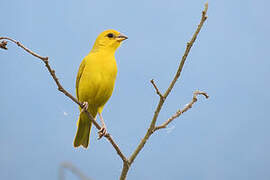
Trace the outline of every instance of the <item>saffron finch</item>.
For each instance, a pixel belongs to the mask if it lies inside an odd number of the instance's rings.
[[[117,66],[114,54],[120,45],[123,40],[128,38],[117,31],[113,30],[107,30],[98,35],[96,40],[91,51],[82,61],[79,68],[76,81],[76,94],[79,101],[83,102],[84,108],[80,108],[80,115],[79,115],[77,132],[74,141],[74,147],[82,146],[87,149],[89,142],[90,131],[92,124],[87,115],[84,111],[88,110],[95,119],[98,113],[102,126],[99,132],[99,138],[107,134],[107,131],[105,123],[102,117],[102,113],[104,106],[111,96],[113,91],[116,78],[117,74]]]

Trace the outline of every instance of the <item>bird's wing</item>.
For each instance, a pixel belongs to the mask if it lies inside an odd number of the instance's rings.
[[[80,65],[77,75],[76,82],[76,95],[79,101],[80,101],[79,96],[79,83],[85,67],[85,60],[84,58]]]

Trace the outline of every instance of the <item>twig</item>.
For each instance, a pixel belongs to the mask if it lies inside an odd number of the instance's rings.
[[[209,98],[209,95],[208,97],[207,93],[200,91],[199,92],[198,90],[194,92],[193,95],[192,101],[185,106],[182,110],[179,110],[167,120],[163,123],[160,125],[155,127],[153,131],[160,130],[158,129],[166,128],[168,124],[172,122],[173,120],[177,118],[192,107],[195,102],[197,102],[197,95],[202,95],[206,97],[204,98]]]
[[[59,171],[59,180],[64,180],[65,178],[64,173],[64,169],[70,170],[72,173],[82,180],[92,180],[86,176],[78,169],[71,163],[67,162],[64,162],[60,164]]]
[[[194,43],[203,25],[207,18],[206,14],[208,9],[208,3],[206,3],[205,6],[204,10],[202,12],[202,16],[199,24],[197,28],[190,41],[187,43],[185,51],[183,56],[182,57],[181,62],[179,66],[175,76],[168,88],[164,95],[165,99],[167,97],[173,88],[176,82],[180,76],[185,62],[188,55],[190,51],[190,50]]]
[[[149,82],[151,82],[156,91],[156,92],[164,102],[165,99],[157,87],[154,81],[154,79],[153,79]]]
[[[0,37],[0,40],[4,40],[2,39],[8,40],[16,44],[23,49],[35,57],[36,57],[43,61],[44,62],[46,67],[56,84],[58,88],[58,90],[64,94],[77,104],[82,108],[83,108],[83,104],[80,102],[67,91],[63,88],[58,79],[55,73],[55,69],[54,71],[49,64],[49,59],[50,58],[41,56],[38,54],[25,47],[24,45],[17,41],[13,39],[6,37]],[[117,153],[123,161],[125,164],[128,160],[127,159],[118,146],[110,135],[111,134],[107,134],[106,137],[112,145],[116,151]],[[90,121],[92,121],[95,127],[99,130],[101,127],[95,120],[91,114],[87,111],[85,111]],[[5,45],[4,47],[6,47]],[[3,44],[3,41],[2,42]]]
[[[207,18],[206,15],[208,8],[208,3],[206,3],[205,6],[204,10],[202,12],[202,16],[199,24],[196,30],[191,39],[187,44],[186,49],[183,56],[182,57],[180,64],[174,77],[168,88],[164,94],[165,95],[160,96],[161,94],[155,85],[151,82],[156,90],[158,95],[161,97],[154,113],[152,120],[148,129],[145,135],[140,142],[130,157],[129,160],[130,165],[132,164],[139,153],[142,149],[149,138],[154,132],[155,127],[157,119],[159,115],[161,109],[166,99],[170,93],[174,86],[176,82],[179,78],[181,74],[184,64],[192,46],[194,43],[203,25]],[[122,172],[120,178],[120,180],[125,180],[129,169],[129,167],[125,166],[123,166]]]

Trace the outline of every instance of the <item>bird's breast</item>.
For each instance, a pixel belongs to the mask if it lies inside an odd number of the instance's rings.
[[[86,66],[82,76],[82,80],[80,83],[79,96],[82,101],[86,101],[91,105],[96,106],[97,108],[104,105],[108,100],[112,94],[114,87],[115,82],[117,73],[117,66],[114,57],[97,57],[99,58],[88,59],[90,60],[86,62]],[[82,81],[83,84],[81,84]]]

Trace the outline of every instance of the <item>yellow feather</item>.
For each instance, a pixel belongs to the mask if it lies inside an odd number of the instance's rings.
[[[97,113],[101,113],[104,106],[111,96],[113,91],[116,78],[117,74],[117,66],[116,61],[114,55],[116,50],[120,45],[122,41],[127,38],[118,32],[114,30],[106,30],[100,34],[97,38],[93,47],[89,54],[84,58],[80,65],[76,81],[76,94],[79,101],[88,103],[88,111],[93,115],[91,116],[96,117]],[[78,147],[81,145],[86,148],[88,147],[91,127],[91,123],[85,113],[80,110],[80,114],[78,122],[78,127],[76,135],[74,142],[74,147]]]

